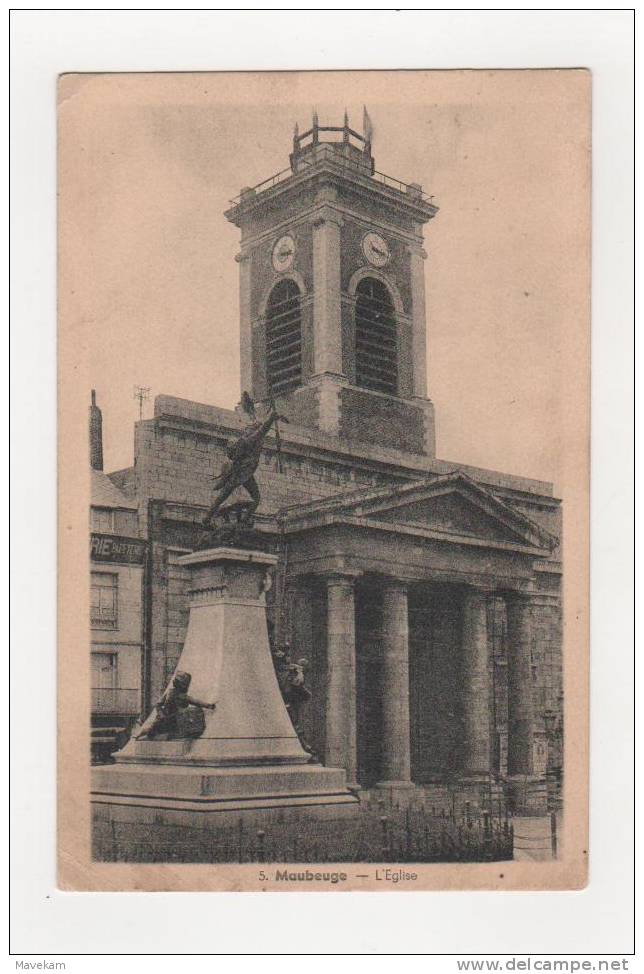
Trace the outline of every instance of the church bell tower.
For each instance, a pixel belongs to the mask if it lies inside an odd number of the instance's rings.
[[[300,134],[296,124],[289,168],[252,188],[243,188],[225,216],[241,230],[240,270],[241,384],[255,400],[276,399],[279,409],[299,425],[317,429],[354,444],[370,444],[409,453],[435,456],[434,413],[426,389],[426,340],[423,225],[435,216],[437,208],[417,184],[406,184],[376,171],[372,153],[371,125],[366,109],[362,135],[351,129],[346,113],[342,127],[322,126],[314,113],[311,128]]]

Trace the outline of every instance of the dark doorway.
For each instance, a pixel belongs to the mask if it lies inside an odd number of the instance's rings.
[[[367,580],[357,585],[356,598],[356,708],[358,781],[365,788],[372,787],[381,777],[382,692],[382,596],[377,583]]]
[[[409,595],[410,657],[410,712],[412,781],[426,783],[438,780],[459,769],[462,728],[460,697],[461,631],[461,591],[457,586],[441,585],[425,585],[412,588]]]

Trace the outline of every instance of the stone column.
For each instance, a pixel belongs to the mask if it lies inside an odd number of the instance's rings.
[[[325,207],[323,213],[313,222],[313,272],[314,288],[313,311],[314,343],[314,375],[329,373],[336,376],[343,376],[342,350],[340,261],[340,229],[341,221],[336,212]]]
[[[533,775],[533,693],[531,655],[532,629],[531,608],[528,600],[512,599],[507,602],[508,660],[508,776]]]
[[[327,597],[327,695],[325,749],[325,762],[327,766],[345,768],[348,785],[355,785],[357,781],[356,708],[355,618],[355,576],[335,574],[326,577]]]
[[[382,777],[379,787],[412,787],[411,778],[409,697],[409,633],[407,587],[405,583],[390,579],[383,585],[382,594],[383,618],[382,625]]]
[[[462,700],[463,708],[462,771],[465,776],[489,775],[491,768],[491,695],[487,622],[487,600],[484,593],[470,588],[464,598],[462,613]]]
[[[545,775],[535,775],[533,752],[534,737],[533,687],[531,654],[532,632],[532,607],[529,600],[513,597],[507,601],[508,647],[508,795],[514,814],[540,815],[547,811],[547,787]]]

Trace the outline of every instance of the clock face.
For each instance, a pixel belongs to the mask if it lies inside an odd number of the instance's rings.
[[[273,247],[272,256],[272,261],[274,269],[278,272],[282,272],[289,269],[293,264],[295,253],[295,242],[292,236],[286,235],[279,239]]]
[[[362,243],[363,252],[367,260],[374,266],[379,267],[383,267],[389,262],[391,255],[390,249],[384,238],[375,232],[371,231],[364,236]]]

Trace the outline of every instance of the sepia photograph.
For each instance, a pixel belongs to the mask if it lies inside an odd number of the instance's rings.
[[[58,83],[61,567],[59,869],[67,889],[572,889],[585,885],[587,865],[587,774],[590,205],[590,73],[583,70],[67,74]]]

